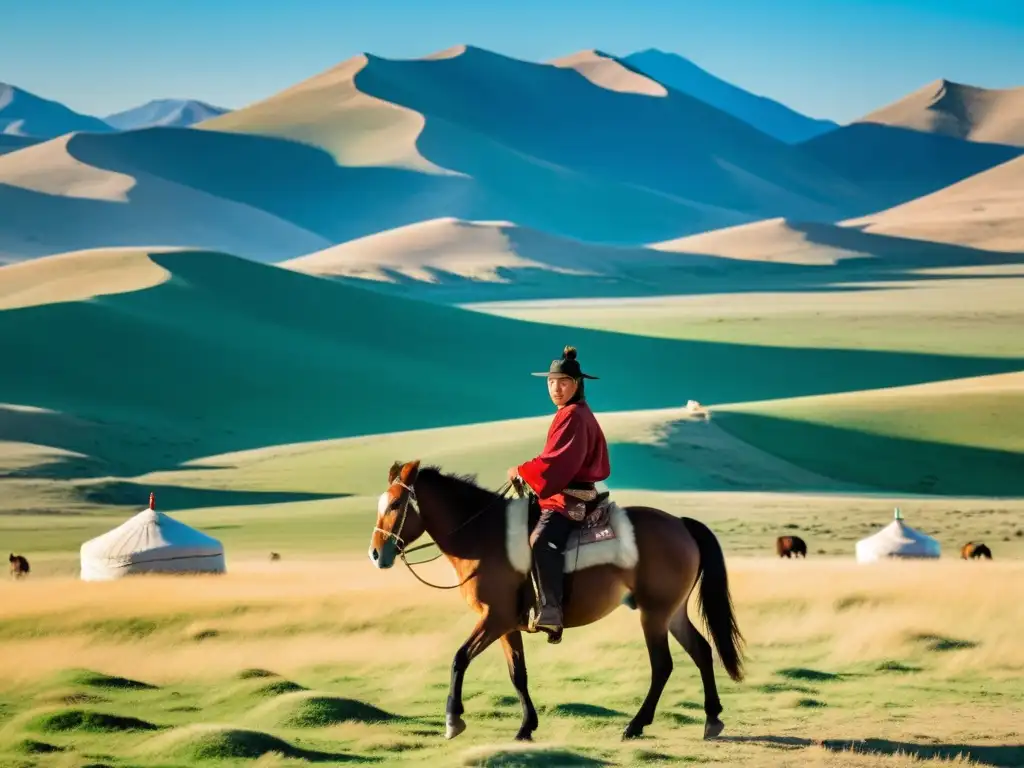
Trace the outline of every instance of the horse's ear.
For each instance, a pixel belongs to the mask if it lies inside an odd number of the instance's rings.
[[[408,464],[407,474],[405,480],[406,484],[411,485],[414,483],[418,475],[418,471],[420,466],[420,460],[416,459]]]
[[[388,479],[389,484],[394,482],[399,475],[401,471],[403,466],[402,462],[396,460],[392,465],[389,470]]]

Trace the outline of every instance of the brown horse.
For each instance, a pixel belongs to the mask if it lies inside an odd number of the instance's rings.
[[[800,555],[806,558],[807,550],[807,546],[803,539],[798,536],[778,536],[776,543],[776,549],[779,557],[791,558]]]
[[[11,578],[19,579],[29,574],[30,570],[30,566],[28,561],[24,556],[11,553],[9,554],[10,572]]]
[[[992,554],[990,549],[983,543],[969,542],[961,548],[961,555],[962,559],[976,559],[981,558],[992,559]]]
[[[703,523],[648,507],[621,507],[610,503],[609,522],[571,539],[566,549],[565,628],[581,627],[601,620],[623,603],[639,611],[651,668],[651,681],[645,700],[622,734],[624,739],[638,737],[653,720],[658,702],[673,667],[668,638],[670,632],[683,647],[699,669],[704,690],[705,738],[715,738],[724,728],[710,645],[692,624],[687,613],[687,600],[700,578],[699,607],[726,671],[733,680],[742,680],[742,638],[735,619],[722,549],[713,533]],[[481,488],[470,478],[445,474],[435,467],[421,467],[419,461],[395,462],[388,472],[388,488],[380,497],[368,555],[377,568],[391,568],[397,555],[405,561],[408,546],[426,532],[455,568],[460,591],[480,620],[453,658],[446,710],[446,739],[464,732],[462,691],[464,675],[471,661],[495,641],[501,642],[512,682],[521,702],[523,717],[516,739],[530,740],[539,720],[528,691],[522,631],[529,631],[527,614],[535,598],[529,579],[531,564],[528,533],[539,513],[533,497],[506,498],[504,494]]]

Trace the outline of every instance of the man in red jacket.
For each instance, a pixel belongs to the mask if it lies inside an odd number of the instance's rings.
[[[605,480],[610,474],[608,450],[603,431],[585,400],[584,379],[598,378],[582,372],[575,347],[566,346],[561,359],[552,361],[548,372],[532,374],[547,377],[549,394],[557,410],[549,429],[545,446],[539,455],[523,464],[508,469],[509,480],[520,478],[538,497],[541,509],[540,520],[530,536],[542,608],[534,627],[550,631],[550,642],[559,642],[563,623],[561,604],[564,580],[564,550],[570,533],[586,516],[586,503],[597,495],[594,483]]]

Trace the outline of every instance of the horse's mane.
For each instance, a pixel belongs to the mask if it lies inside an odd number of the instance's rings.
[[[427,465],[420,468],[417,476],[437,483],[451,494],[453,507],[464,510],[470,514],[501,498],[499,494],[478,484],[476,474],[461,474],[450,472],[444,472],[438,465]]]

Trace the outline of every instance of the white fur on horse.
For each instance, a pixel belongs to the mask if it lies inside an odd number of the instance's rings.
[[[634,528],[625,511],[611,500],[608,505],[610,522],[616,538],[586,544],[581,547],[571,547],[566,551],[564,573],[570,573],[601,565],[610,564],[627,569],[635,567],[638,557]],[[516,571],[524,575],[529,572],[531,561],[528,526],[528,498],[515,498],[506,503],[506,549],[509,562]]]

